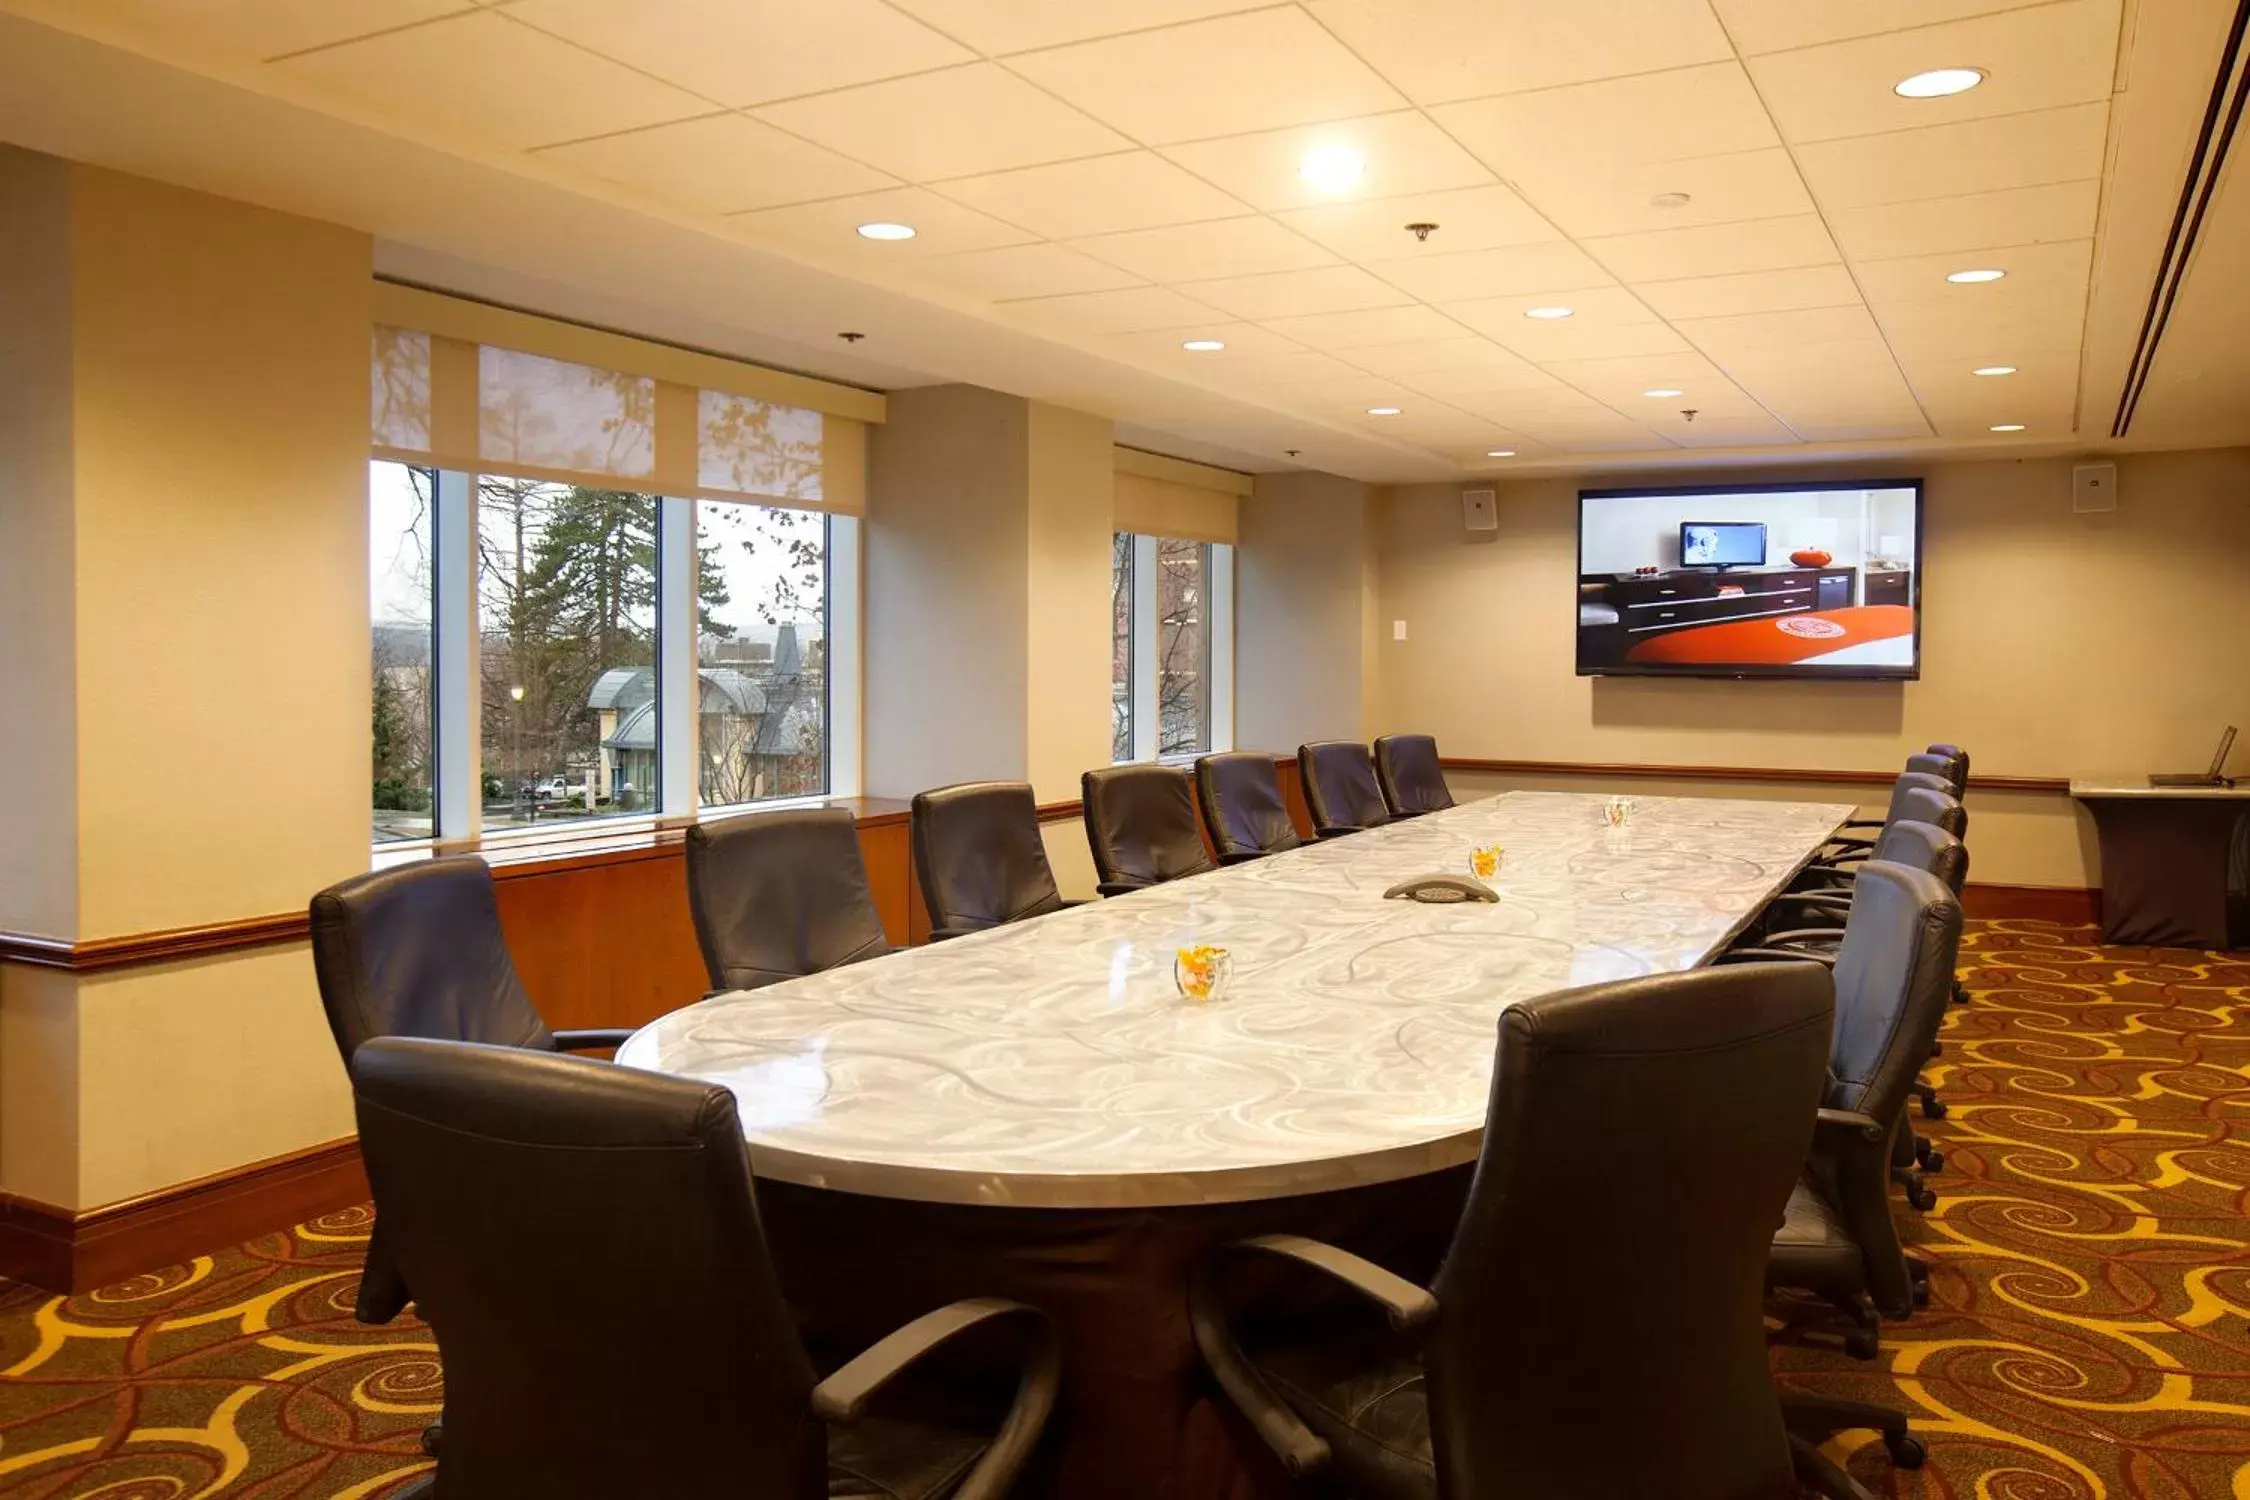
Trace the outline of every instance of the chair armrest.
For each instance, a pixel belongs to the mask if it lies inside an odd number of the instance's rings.
[[[1360,825],[1336,825],[1317,829],[1315,838],[1323,840],[1340,837],[1364,831]]]
[[[1073,908],[1096,904],[1096,898],[1066,898],[1061,901],[1058,910]]]
[[[1835,960],[1834,956],[1801,949],[1781,949],[1754,947],[1729,950],[1714,957],[1710,962],[1717,964],[1744,962],[1760,962],[1780,960],[1818,963],[1826,967],[1833,967]]]
[[[1777,906],[1785,904],[1800,905],[1835,911],[1847,911],[1851,903],[1850,894],[1842,890],[1806,891],[1785,892],[1776,896],[1769,902],[1769,906]]]
[[[1888,1134],[1879,1122],[1869,1115],[1855,1111],[1821,1108],[1816,1113],[1816,1135],[1843,1136],[1857,1136],[1869,1143],[1882,1144]]]
[[[960,1486],[951,1492],[952,1500],[1002,1500],[1041,1437],[1056,1400],[1060,1379],[1059,1348],[1051,1325],[1043,1312],[1026,1304],[995,1298],[964,1299],[937,1309],[890,1333],[815,1386],[810,1398],[813,1412],[825,1421],[847,1425],[859,1419],[874,1396],[902,1372],[958,1336],[999,1319],[1025,1319],[1032,1325],[1029,1348],[1015,1398],[997,1434]]]
[[[974,932],[988,930],[980,928],[955,928],[935,927],[928,934],[928,941],[934,943],[968,935]]]
[[[1265,857],[1267,850],[1239,850],[1228,852],[1221,852],[1218,856],[1218,862],[1223,867],[1245,863]]]
[[[1425,1289],[1339,1247],[1299,1235],[1274,1234],[1233,1242],[1223,1247],[1226,1251],[1255,1251],[1278,1256],[1320,1272],[1340,1282],[1385,1309],[1392,1327],[1401,1331],[1414,1331],[1427,1325],[1439,1310],[1435,1297]]]
[[[552,1034],[557,1051],[571,1051],[619,1047],[633,1035],[633,1028],[588,1028],[556,1031]]]
[[[1098,882],[1096,888],[1099,896],[1105,898],[1124,895],[1149,888],[1146,884],[1138,882],[1117,881],[1115,882]]]

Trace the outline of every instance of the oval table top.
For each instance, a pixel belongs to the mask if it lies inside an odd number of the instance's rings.
[[[1474,1159],[1481,1137],[1500,1011],[1513,1002],[1568,987],[1698,965],[1731,939],[1853,810],[1840,804],[1639,797],[1622,827],[1606,826],[1601,795],[1516,792],[1134,893],[752,991],[717,996],[642,1027],[617,1054],[620,1063],[724,1083],[735,1093],[757,1174],[807,1185],[920,1201],[1069,1208],[1209,1203],[1305,1194],[1416,1175]],[[1425,873],[1464,873],[1471,848],[1504,845],[1495,904],[1432,905],[1382,898],[1386,887]],[[1234,972],[1223,997],[1202,1005],[1182,999],[1172,976],[1176,950],[1191,943],[1225,946]]]

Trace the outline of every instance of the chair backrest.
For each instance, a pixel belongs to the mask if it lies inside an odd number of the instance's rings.
[[[1925,772],[1908,770],[1894,780],[1886,813],[1886,822],[1901,817],[1902,799],[1915,790],[1935,791],[1950,797],[1954,795],[1951,783],[1944,777]]]
[[[1198,826],[1191,779],[1186,771],[1161,765],[1135,764],[1086,771],[1082,777],[1083,817],[1098,878],[1105,886],[1151,885],[1214,869]]]
[[[311,946],[318,988],[337,1047],[347,1060],[361,1044],[377,1036],[410,1036],[551,1050],[551,1034],[524,989],[504,941],[490,869],[479,857],[463,856],[424,861],[346,879],[316,894],[310,903]]]
[[[1392,820],[1375,772],[1369,747],[1354,741],[1324,741],[1300,745],[1298,757],[1304,793],[1316,830],[1376,827]]]
[[[1451,807],[1456,804],[1444,777],[1434,736],[1414,734],[1385,736],[1376,740],[1373,746],[1379,788],[1393,817],[1408,817]]]
[[[1431,1431],[1445,1495],[1634,1496],[1677,1493],[1684,1474],[1700,1496],[1786,1494],[1792,1464],[1768,1367],[1762,1315],[1769,1244],[1808,1152],[1833,1021],[1830,976],[1817,964],[1751,964],[1661,974],[1539,997],[1503,1012],[1482,1151],[1461,1222],[1434,1287],[1440,1310],[1426,1354]]]
[[[1909,819],[1887,824],[1871,849],[1871,858],[1927,871],[1936,876],[1957,897],[1965,886],[1970,861],[1965,844],[1958,836],[1934,825]]]
[[[1904,865],[1872,859],[1860,865],[1834,969],[1837,1011],[1826,1106],[1863,1112],[1886,1125],[1897,1118],[1918,1070],[1926,1064],[1950,1000],[1962,920],[1960,900],[1935,874]]]
[[[1905,771],[1936,776],[1944,781],[1956,797],[1964,796],[1967,786],[1966,767],[1956,758],[1925,752],[1909,756],[1905,764]]]
[[[1885,826],[1898,822],[1921,822],[1941,829],[1957,838],[1965,838],[1968,822],[1965,806],[1948,791],[1937,787],[1918,785],[1894,793],[1890,813]]]
[[[590,1060],[456,1043],[387,1039],[368,1043],[351,1060],[362,1155],[387,1239],[437,1340],[447,1385],[437,1495],[535,1495],[554,1500],[632,1495],[760,1495],[806,1500],[825,1495],[825,1433],[808,1405],[814,1374],[796,1336],[765,1248],[734,1099],[726,1089]]]
[[[1301,840],[1280,789],[1274,759],[1265,753],[1244,751],[1213,754],[1199,758],[1195,764],[1195,778],[1203,816],[1213,844],[1223,858],[1272,853],[1299,847]]]
[[[918,877],[933,928],[957,930],[987,928],[1059,909],[1062,901],[1043,845],[1033,791],[1027,783],[984,782],[959,784],[917,794],[910,805],[910,841]]]
[[[688,832],[685,851],[689,904],[698,941],[713,988],[751,989],[828,969],[890,951],[872,898],[854,815],[839,807],[757,813],[693,826]]]
[[[1958,762],[1961,776],[1965,782],[1969,773],[1970,763],[1970,753],[1963,747],[1949,743],[1933,743],[1927,747],[1927,753],[1935,754]]]

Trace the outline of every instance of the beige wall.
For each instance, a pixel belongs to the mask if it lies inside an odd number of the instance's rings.
[[[1288,751],[1307,740],[1358,737],[1364,732],[1377,663],[1370,654],[1376,616],[1371,590],[1374,562],[1369,486],[1333,476],[1302,471],[1257,477],[1254,494],[1240,502],[1236,606],[1236,746]]]
[[[2250,624],[2250,451],[2135,455],[2122,459],[2116,515],[2073,515],[2066,459],[1893,466],[1885,473],[1926,475],[1923,677],[1915,683],[1724,682],[1575,677],[1576,479],[1532,481],[1500,487],[1498,533],[1471,541],[1462,529],[1457,485],[1399,488],[1378,503],[1380,615],[1409,622],[1407,642],[1382,641],[1377,729],[1434,732],[1449,755],[1488,759],[1879,770],[1935,739],[1967,744],[1982,775],[2063,776],[2200,766],[2221,725],[2250,712],[2250,678],[2241,658]],[[1993,883],[2079,886],[2096,883],[2092,834],[2066,797],[1979,793],[1971,798],[1976,878]],[[1765,794],[1803,796],[1822,789],[1775,785]],[[1696,482],[1775,476],[1697,474]]]

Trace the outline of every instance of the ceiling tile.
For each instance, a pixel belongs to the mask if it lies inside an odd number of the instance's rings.
[[[1669,424],[1662,429],[1665,436],[1681,447],[1742,447],[1760,445],[1789,445],[1801,441],[1794,432],[1762,409],[1735,413],[1700,413],[1694,421]]]
[[[1446,304],[1445,312],[1513,348],[1519,348],[1511,336],[1524,327],[1534,332],[1656,323],[1656,314],[1630,292],[1621,288],[1611,287],[1484,298]],[[1528,318],[1529,309],[1563,305],[1572,309],[1569,317],[1553,320]]]
[[[1622,414],[1586,393],[1552,380],[1547,386],[1473,395],[1465,394],[1452,403],[1477,414],[1519,424],[1574,424],[1599,423],[1616,419]]]
[[[1230,364],[1223,375],[1231,385],[1263,389],[1317,380],[1342,378],[1355,372],[1355,367],[1336,356],[1308,349],[1286,353],[1252,355]]]
[[[1740,52],[1746,56],[1929,26],[1974,16],[2046,4],[2050,0],[1889,0],[1874,6],[1863,0],[1711,0]]]
[[[1633,420],[1615,414],[1578,421],[1542,421],[1535,419],[1522,425],[1520,431],[1567,453],[1660,451],[1673,446],[1666,437]]]
[[[2093,242],[2089,240],[1980,249],[1973,251],[1855,262],[1856,275],[1869,303],[1878,307],[1916,301],[1942,304],[1946,316],[1967,319],[2017,303],[2035,300],[2083,303],[2091,265]],[[1978,284],[1953,284],[1946,279],[1951,272],[1978,268],[2000,269],[2008,274],[2000,281]]]
[[[542,153],[548,159],[582,169],[597,177],[693,207],[726,213],[893,187],[896,180],[740,114],[722,114],[559,146]]]
[[[910,187],[808,203],[738,215],[732,219],[745,238],[777,244],[812,255],[825,262],[845,259],[875,265],[1024,243],[1035,236],[923,189]],[[898,242],[873,242],[856,235],[857,225],[871,222],[903,222],[918,230],[915,239]]]
[[[1874,314],[1888,340],[1904,359],[1943,356],[1996,360],[2001,363],[2016,363],[2012,351],[2028,347],[2076,346],[2084,331],[2083,303],[2046,299],[1992,307],[1970,316],[1935,300],[1880,305]]]
[[[473,0],[332,0],[313,6],[300,0],[109,0],[100,8],[213,47],[264,60],[470,9]]]
[[[946,181],[939,190],[947,196],[1051,238],[1064,239],[1242,215],[1248,206],[1150,151],[1135,151]]]
[[[346,90],[376,107],[422,119],[447,118],[480,134],[489,144],[525,148],[600,135],[710,113],[709,105],[696,97],[509,20],[489,9],[296,56],[272,65],[301,80]],[[414,81],[410,93],[401,90],[405,79]]]
[[[1387,260],[1561,240],[1559,232],[1506,186],[1496,184],[1375,201],[1335,204],[1280,212],[1278,218],[1331,250],[1358,263],[1371,264]],[[1433,223],[1439,226],[1427,242],[1418,241],[1404,226],[1414,223]]]
[[[1205,325],[1218,321],[1211,308],[1163,287],[1141,288],[1014,301],[999,304],[1010,315],[1026,323],[1062,331],[1092,335],[1114,334]]]
[[[1829,217],[1842,248],[1856,259],[1889,258],[2092,238],[2096,230],[2101,184],[2098,178],[1981,194],[1835,211]]]
[[[1342,312],[1272,319],[1272,330],[1309,347],[1336,352],[1376,345],[1458,337],[1467,332],[1460,324],[1427,306],[1409,305],[1366,311]]]
[[[989,56],[1056,45],[1265,7],[1274,0],[891,0],[894,4]]]
[[[1545,88],[1727,59],[1732,53],[1726,36],[1707,6],[1666,0],[1576,0],[1561,6],[1550,0],[1308,0],[1312,14],[1420,104]]]
[[[1644,420],[1666,419],[1679,408],[1701,404],[1711,408],[1746,405],[1746,398],[1707,358],[1692,351],[1641,356],[1556,360],[1545,363],[1544,370],[1599,401]],[[1651,398],[1647,390],[1676,387],[1684,393],[1679,397]]]
[[[1254,216],[1140,230],[1076,240],[1074,246],[1090,255],[1161,283],[1253,275],[1336,264],[1336,256],[1271,218]]]
[[[1688,348],[1687,342],[1671,327],[1660,322],[1616,325],[1570,321],[1559,323],[1523,322],[1519,328],[1497,325],[1484,329],[1493,338],[1522,355],[1542,364],[1553,360],[1667,354]]]
[[[1132,143],[993,63],[977,64],[866,85],[762,107],[756,117],[912,181],[964,176],[1117,151]]]
[[[1830,372],[1841,378],[1897,377],[1897,362],[1870,320],[1863,320],[1857,333],[1829,339],[1762,341],[1753,339],[1735,342],[1729,347],[1706,351],[1717,364],[1732,377],[1743,381],[1746,374],[1799,375],[1809,372]]]
[[[1017,299],[1117,289],[1141,284],[1138,277],[1061,246],[1037,243],[924,258],[915,263],[914,274],[961,292],[990,300]]]
[[[1542,291],[1570,291],[1615,285],[1614,279],[1584,252],[1565,240],[1544,244],[1431,255],[1381,262],[1372,268],[1381,278],[1427,302],[1461,301]]]
[[[1894,420],[1863,420],[1840,413],[1825,421],[1797,420],[1790,425],[1806,443],[1851,442],[1923,438],[1931,435],[1931,429],[1918,413],[1901,415]]]
[[[1861,340],[1877,336],[1876,324],[1865,306],[1857,305],[1676,320],[1674,326],[1703,350],[1724,362],[1727,354],[1764,346]]]
[[[1354,117],[1400,108],[1406,102],[1376,74],[1299,8],[1282,6],[1016,56],[1010,67],[1145,144],[1170,143]]]
[[[1417,398],[1415,394],[1394,382],[1356,372],[1351,376],[1293,384],[1280,394],[1291,404],[1299,409],[1339,416],[1364,416],[1368,406],[1393,405],[1403,409]]]
[[[1842,265],[1836,265],[1637,284],[1634,289],[1659,315],[1671,320],[1859,304],[1861,297],[1851,275]]]
[[[2107,104],[2095,103],[2001,119],[1975,121],[1864,138],[1807,144],[1794,152],[1815,195],[1829,212],[1858,207],[1987,193],[2020,187],[2101,177],[2109,115]]]
[[[1430,110],[1438,123],[1502,175],[1514,180],[1519,164],[1529,161],[1583,167],[1741,153],[1778,146],[1780,141],[1741,64],[1731,61],[1442,106]]]
[[[1754,58],[1748,64],[1782,137],[1794,143],[1867,135],[1981,118],[2011,115],[2108,99],[2116,70],[2122,0],[2059,0],[2053,4]],[[1989,75],[1981,86],[1943,99],[1907,99],[1892,91],[1896,81],[1932,67],[1962,65],[1985,68]]]
[[[1401,382],[1422,393],[1470,406],[1481,400],[1512,399],[1526,392],[1567,391],[1560,381],[1518,356],[1492,345],[1506,360],[1399,375]],[[1346,357],[1360,360],[1361,352],[1349,352]]]
[[[798,0],[637,0],[627,7],[610,0],[515,0],[508,15],[729,106],[750,105],[974,61],[976,54],[878,0],[824,0],[813,6]]]
[[[1412,382],[1424,375],[1471,370],[1488,372],[1513,370],[1537,373],[1534,366],[1489,340],[1462,332],[1460,336],[1376,345],[1351,350],[1350,362],[1372,373]]]
[[[1533,206],[1573,237],[1610,236],[1741,220],[1774,218],[1809,213],[1814,207],[1788,151],[1775,149],[1660,163],[1618,164],[1594,173],[1558,162],[1530,159],[1509,173],[1512,182]],[[1652,199],[1670,193],[1686,193],[1690,201],[1677,207],[1658,207]]]
[[[1165,155],[1218,186],[1266,210],[1315,208],[1342,200],[1387,199],[1491,184],[1493,174],[1419,112],[1408,111],[1190,143],[1166,148]],[[1360,181],[1346,192],[1322,191],[1306,181],[1298,169],[1307,151],[1317,146],[1343,146],[1360,153],[1366,165]]]
[[[1265,320],[1397,306],[1409,301],[1406,295],[1362,269],[1350,266],[1331,267],[1183,283],[1181,291],[1243,319]]]
[[[1617,276],[1629,283],[1764,271],[1838,263],[1842,258],[1818,214],[1801,215],[1586,239],[1583,246]]]

